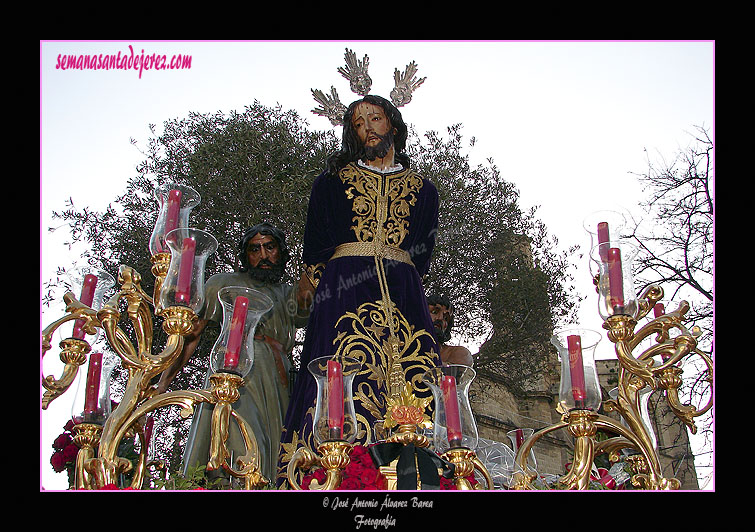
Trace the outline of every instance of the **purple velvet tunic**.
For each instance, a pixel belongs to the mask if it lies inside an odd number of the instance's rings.
[[[351,163],[335,176],[326,172],[317,177],[312,187],[304,236],[303,263],[317,287],[304,342],[299,373],[284,423],[279,470],[279,485],[284,483],[288,461],[300,445],[317,450],[311,433],[317,391],[315,381],[306,366],[312,359],[340,353],[357,359],[363,364],[353,383],[354,401],[358,424],[357,443],[366,444],[378,441],[382,435],[375,422],[384,419],[386,400],[398,385],[411,384],[417,396],[431,395],[420,379],[427,369],[441,365],[421,278],[427,272],[437,230],[438,194],[434,185],[411,170],[399,170],[383,173]],[[387,258],[376,259],[376,253]]]

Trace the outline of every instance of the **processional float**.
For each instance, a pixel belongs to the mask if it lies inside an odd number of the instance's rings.
[[[74,442],[81,448],[76,461],[75,488],[95,490],[116,482],[119,475],[133,468],[131,487],[140,489],[147,469],[146,420],[149,413],[169,405],[181,406],[181,415],[188,418],[202,402],[214,405],[208,470],[223,470],[242,481],[245,489],[261,488],[269,483],[260,473],[260,454],[251,426],[231,407],[253,363],[253,329],[273,303],[259,291],[231,286],[217,294],[223,306],[223,329],[212,350],[210,388],[157,393],[151,381],[176,360],[204,302],[204,265],[218,245],[214,236],[188,226],[190,211],[201,201],[196,191],[185,185],[165,184],[154,192],[160,208],[150,241],[154,290],[151,296],[141,288],[141,275],[125,264],[118,269],[118,291],[103,303],[104,292],[116,283],[107,273],[93,269],[82,273],[81,288],[65,293],[66,315],[42,330],[42,356],[51,348],[52,335],[68,322],[74,321],[73,334],[59,343],[63,375],[43,377],[42,409],[69,389],[83,365],[88,362],[82,402],[74,404]],[[558,407],[562,421],[524,437],[517,431],[515,471],[508,482],[509,489],[535,489],[533,445],[551,431],[565,429],[575,438],[573,466],[556,484],[564,489],[587,489],[594,456],[605,451],[616,462],[622,450],[633,467],[632,485],[644,489],[677,489],[680,481],[663,477],[652,428],[645,414],[648,391],[662,390],[672,411],[695,433],[694,419],[710,410],[713,398],[701,409],[680,403],[681,361],[695,355],[705,363],[710,383],[713,379],[712,359],[697,347],[698,330],[685,328],[686,301],[671,313],[657,312],[664,290],[654,285],[635,297],[632,274],[633,247],[623,239],[610,240],[609,229],[618,230],[623,222],[613,223],[616,213],[599,213],[585,225],[593,240],[592,273],[599,297],[599,312],[620,364],[619,383],[612,399],[602,402],[593,353],[601,334],[581,329],[557,331],[551,340],[559,353],[562,368]],[[447,366],[428,370],[422,381],[432,390],[432,398],[417,398],[409,385],[388,400],[383,427],[392,431],[381,449],[390,449],[389,459],[379,467],[391,489],[412,489],[398,473],[410,459],[451,478],[458,489],[471,489],[470,477],[476,475],[484,481],[474,487],[493,489],[492,476],[476,452],[478,433],[467,393],[476,372],[467,366]],[[302,471],[318,466],[327,471],[325,481],[311,483],[309,489],[337,489],[354,447],[357,430],[350,384],[360,365],[356,360],[334,356],[313,360],[306,369],[315,377],[318,388],[314,429],[315,451],[302,447],[295,452],[286,471],[291,488],[298,489]],[[128,376],[124,396],[116,408],[110,412],[109,369],[101,353],[91,353],[90,342],[102,332]],[[347,49],[346,66],[338,69],[358,95],[369,93],[368,57],[360,61]],[[402,74],[396,69],[391,97],[397,107],[405,104],[426,78],[416,79],[417,66],[413,61]],[[345,108],[333,87],[329,97],[321,91],[311,91],[321,106],[313,111],[340,125]],[[247,451],[231,463],[226,443],[230,422],[237,424]],[[116,454],[121,439],[137,435],[142,445],[136,466]],[[153,354],[154,317],[160,317],[168,341],[159,353]],[[134,343],[119,325],[122,306],[133,330]],[[638,322],[654,309],[656,318],[635,331]],[[638,354],[634,352],[653,334],[656,342]],[[602,403],[604,411],[618,413],[620,421],[597,412]],[[615,436],[597,442],[598,429]],[[433,420],[426,414],[432,403]]]

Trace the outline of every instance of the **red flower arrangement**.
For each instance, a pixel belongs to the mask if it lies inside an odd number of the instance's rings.
[[[387,480],[375,465],[367,447],[360,445],[355,445],[351,454],[351,461],[344,470],[340,484],[337,490],[359,491],[366,490],[387,490]],[[315,479],[320,486],[325,482],[326,474],[324,468],[319,468],[303,477],[301,484],[302,489],[309,490],[310,483]],[[440,476],[440,490],[457,490],[456,486],[453,480]],[[471,476],[467,478],[473,486],[479,482]]]
[[[50,460],[52,467],[55,472],[60,472],[67,471],[69,479],[69,485],[72,485],[75,463],[79,448],[73,441],[72,430],[74,426],[74,422],[70,419],[64,427],[64,432],[55,439],[52,445],[54,451]]]
[[[338,490],[381,490],[387,488],[387,480],[375,466],[367,448],[360,445],[355,445],[351,454],[351,461],[345,469]],[[308,490],[311,483],[314,479],[319,484],[324,484],[326,477],[325,469],[319,468],[304,476],[302,480],[301,486],[304,490]]]

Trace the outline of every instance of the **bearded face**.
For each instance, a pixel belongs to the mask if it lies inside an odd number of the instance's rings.
[[[439,304],[429,304],[429,311],[434,327],[434,334],[438,343],[443,343],[451,339],[451,312],[445,305]]]
[[[364,158],[368,161],[385,158],[394,146],[394,129],[384,110],[381,106],[365,102],[361,102],[355,109],[352,119],[353,129],[363,146]]]
[[[390,131],[384,135],[375,134],[376,137],[379,138],[379,142],[374,145],[365,145],[364,149],[365,155],[365,159],[368,161],[372,161],[376,159],[381,159],[385,157],[394,143],[394,136],[392,131]]]
[[[254,279],[264,282],[271,283],[275,283],[279,281],[283,275],[285,266],[281,258],[281,253],[279,245],[276,239],[269,235],[257,234],[248,242],[246,252],[249,265],[248,273]]]

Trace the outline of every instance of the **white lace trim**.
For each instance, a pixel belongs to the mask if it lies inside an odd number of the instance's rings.
[[[365,162],[360,159],[357,162],[360,166],[379,173],[388,173],[403,170],[403,166],[399,163],[385,169],[377,167]]]

